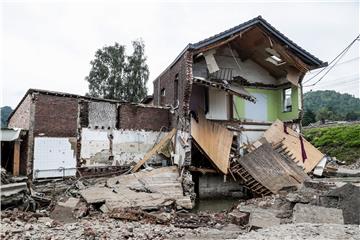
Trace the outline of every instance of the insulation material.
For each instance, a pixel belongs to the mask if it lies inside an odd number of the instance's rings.
[[[218,66],[214,56],[215,52],[214,50],[210,50],[212,51],[205,52],[204,55],[205,60],[207,65],[208,71],[211,73],[213,73],[220,70]]]
[[[233,137],[233,133],[221,125],[207,120],[205,118],[203,115],[199,114],[198,118],[198,122],[192,118],[191,121],[191,135],[196,142],[206,154],[214,164],[222,173],[227,174],[229,166],[229,156]]]
[[[113,132],[114,139],[113,137],[113,149],[114,161],[118,163],[115,164],[123,165],[132,163],[140,161],[145,155],[167,132],[140,131],[126,130],[117,130]],[[155,156],[152,158],[154,159],[157,157]]]
[[[85,160],[85,166],[101,166],[112,165],[112,160],[109,160],[110,156],[111,156],[110,147],[109,133],[104,130],[98,130],[83,128],[81,132],[81,148],[80,155],[81,159]]]
[[[65,176],[75,176],[76,172],[76,138],[66,138],[44,137],[35,137],[34,146],[34,163],[33,167],[34,171],[34,178],[64,177]]]
[[[283,157],[278,153],[274,151],[269,143],[264,143],[258,148],[252,152],[245,155],[238,160],[240,164],[255,180],[275,194],[281,189],[294,186],[299,188],[302,183],[306,180],[310,179],[304,171],[296,165],[293,161]]]
[[[306,173],[312,171],[315,167],[323,158],[325,154],[322,153],[310,143],[303,138],[304,148],[307,158],[304,163],[303,161],[301,147],[301,145],[299,137],[299,133],[298,133],[290,128],[287,128],[288,135],[284,131],[284,123],[277,119],[271,126],[264,134],[267,141],[273,144],[277,144],[281,142],[286,148],[289,153],[296,160],[294,160],[298,165],[303,167]]]
[[[94,128],[96,127],[106,129],[114,129],[116,126],[117,113],[116,104],[105,102],[90,102],[89,104],[89,108],[88,117],[89,127]]]
[[[175,164],[181,167],[185,162],[186,153],[189,151],[190,147],[188,143],[188,139],[190,135],[189,133],[182,131],[177,131],[177,133],[175,143],[175,155],[173,156]]]

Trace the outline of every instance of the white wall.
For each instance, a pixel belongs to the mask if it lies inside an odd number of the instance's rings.
[[[245,101],[245,118],[257,121],[267,121],[267,104],[268,98],[267,100],[267,95],[259,93],[252,93],[252,97],[253,95],[256,99],[256,103],[254,104],[253,102]]]
[[[211,88],[209,88],[209,110],[206,116],[207,119],[220,120],[227,120],[229,115],[228,113],[229,111],[229,99],[228,94],[224,91],[219,90]]]
[[[162,133],[153,131],[125,130],[110,130],[108,131],[104,130],[83,128],[81,135],[81,150],[80,157],[84,162],[84,166],[99,166],[124,165],[139,161],[144,157],[145,153],[151,149],[156,141],[159,142],[162,137],[167,133],[165,132]]]
[[[35,179],[38,178],[60,177],[65,176],[75,176],[76,172],[76,138],[66,138],[44,137],[35,137],[34,144],[34,156],[33,175]]]

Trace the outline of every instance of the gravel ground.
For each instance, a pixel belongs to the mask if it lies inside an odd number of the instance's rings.
[[[286,240],[299,239],[314,240],[360,240],[360,229],[358,225],[320,224],[286,224],[247,232],[245,228],[231,224],[224,226],[216,225],[212,228],[204,227],[194,229],[184,228],[180,228],[170,225],[166,225],[152,224],[140,222],[126,222],[110,218],[105,215],[85,218],[76,222],[63,224],[47,217],[32,218],[26,222],[16,218],[5,218],[1,219],[0,239],[44,239],[48,240],[63,239],[134,239],[195,239],[199,240],[224,239],[277,240],[281,239]]]
[[[301,224],[289,224],[277,226],[250,232],[241,235],[236,239],[247,240],[301,240],[356,240],[360,239],[360,230],[358,225],[350,225],[328,224],[317,224],[303,223]]]
[[[16,219],[5,218],[1,220],[1,232],[0,239],[45,239],[49,240],[62,239],[137,239],[213,239],[235,239],[241,233],[246,230],[236,225],[230,224],[224,227],[222,226],[211,228],[199,228],[195,229],[177,228],[171,225],[166,225],[150,224],[138,222],[127,222],[113,219],[103,216],[104,217],[88,218],[79,220],[78,222],[62,224],[47,217],[40,217],[38,220],[34,219],[26,222]]]

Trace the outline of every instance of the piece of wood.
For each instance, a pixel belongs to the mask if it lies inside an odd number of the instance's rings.
[[[293,186],[300,187],[301,183],[306,180],[310,179],[305,172],[300,169],[293,161],[283,158],[280,154],[273,150],[269,143],[264,143],[254,151],[243,156],[238,161],[241,165],[251,177],[249,182],[247,182],[247,186],[252,187],[254,191],[258,191],[261,188],[255,186],[249,186],[255,182],[255,181],[263,186],[275,194],[280,190],[286,187]],[[245,176],[245,174],[241,175]]]
[[[199,147],[205,152],[207,156],[211,161],[222,173],[227,174],[230,162],[229,159],[230,153],[233,137],[233,132],[229,131],[226,127],[211,121],[207,120],[203,114],[198,114],[198,122],[192,118],[191,121],[191,135]]]
[[[175,135],[176,131],[176,129],[174,128],[166,135],[161,139],[159,143],[154,146],[151,150],[146,153],[142,160],[141,160],[132,168],[131,172],[135,172],[147,161],[155,154],[165,145],[166,145],[168,141],[170,141],[173,136]]]
[[[288,135],[284,131],[283,124],[280,120],[276,120],[268,130],[264,134],[264,136],[268,142],[273,143],[273,144],[282,141],[283,146],[286,148],[287,154],[292,154],[295,159],[299,162],[299,166],[304,167],[306,173],[312,171],[315,167],[321,160],[325,155],[322,153],[309,142],[303,138],[304,147],[307,157],[304,163],[303,162],[301,150],[301,146],[299,137],[299,133],[298,133],[290,128],[287,128]]]
[[[20,141],[16,141],[14,142],[14,146],[13,163],[13,176],[19,176],[20,168]]]

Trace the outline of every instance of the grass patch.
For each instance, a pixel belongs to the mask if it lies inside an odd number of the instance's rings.
[[[349,125],[317,128],[305,129],[304,134],[305,138],[312,143],[315,147],[319,148],[322,152],[330,156],[335,157],[340,160],[346,161],[349,164],[355,161],[360,158],[360,124]]]

